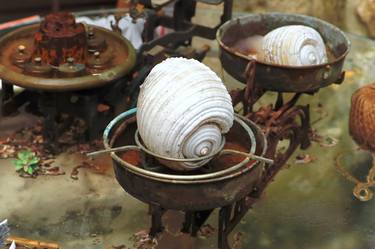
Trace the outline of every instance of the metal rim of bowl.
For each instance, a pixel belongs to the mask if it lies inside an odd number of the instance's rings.
[[[344,32],[332,24],[318,18],[310,16],[299,14],[290,14],[278,12],[268,12],[270,13],[258,14],[249,14],[229,20],[222,25],[216,32],[216,39],[220,47],[221,47],[229,53],[233,54],[241,58],[248,60],[255,60],[257,63],[272,67],[275,67],[287,69],[311,69],[318,68],[329,65],[333,64],[345,58],[350,51],[351,43],[350,41]],[[292,16],[309,19],[318,22],[327,26],[341,34],[345,40],[347,47],[344,53],[339,56],[333,60],[325,63],[316,65],[308,66],[293,66],[273,64],[259,61],[254,58],[232,50],[232,49],[223,43],[222,39],[223,35],[230,26],[234,23],[238,23],[242,20],[245,20],[255,16],[270,16],[273,15],[277,15]]]
[[[252,169],[258,165],[263,163],[255,160],[251,167],[247,166],[251,159],[247,157],[240,163],[234,165],[227,169],[212,173],[207,174],[191,175],[176,175],[159,173],[146,170],[131,164],[121,159],[115,152],[111,152],[110,154],[113,160],[115,160],[120,166],[129,171],[141,177],[161,182],[171,183],[188,184],[204,183],[220,181],[238,176]],[[111,121],[105,129],[103,135],[103,141],[105,149],[111,149],[109,142],[109,135],[114,126],[120,122],[123,121],[130,116],[136,113],[136,108],[133,108],[119,115]],[[252,129],[243,121],[252,122],[239,115],[235,114],[235,119],[246,131],[246,127],[250,130]],[[261,155],[265,155],[264,154],[267,148],[267,141],[264,135],[263,137],[263,142],[264,146]],[[134,145],[130,145],[129,148],[138,151],[142,151],[138,146]],[[256,146],[256,139],[254,144]],[[260,133],[262,131],[259,129]]]

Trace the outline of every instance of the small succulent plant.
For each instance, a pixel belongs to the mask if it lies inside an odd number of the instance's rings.
[[[17,153],[17,158],[12,162],[15,166],[17,172],[21,172],[26,173],[30,175],[32,175],[35,173],[39,166],[40,158],[32,151],[28,150],[24,150]]]

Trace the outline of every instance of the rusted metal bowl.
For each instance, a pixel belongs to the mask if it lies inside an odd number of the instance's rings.
[[[28,25],[17,29],[6,34],[0,38],[0,78],[12,84],[28,89],[59,92],[66,91],[81,90],[104,86],[127,75],[134,65],[136,58],[135,50],[129,41],[116,33],[97,26],[89,25],[98,35],[105,37],[112,51],[116,51],[112,55],[112,65],[99,73],[88,73],[84,75],[75,77],[63,77],[50,72],[46,75],[42,75],[38,76],[25,74],[22,68],[18,67],[12,63],[12,55],[19,45],[25,46],[30,51],[34,50],[34,34],[38,31],[40,24]]]
[[[186,211],[199,210],[206,210],[228,205],[246,196],[260,179],[264,166],[263,162],[249,159],[239,168],[234,167],[244,160],[245,156],[222,155],[212,159],[208,165],[195,171],[177,175],[178,173],[158,164],[157,160],[148,157],[134,145],[133,150],[111,153],[116,178],[125,191],[145,203],[157,205],[163,208]],[[120,115],[111,122],[106,129],[103,136],[106,149],[126,145],[135,144],[134,135],[137,128],[135,110],[133,109]],[[241,151],[248,151],[252,147],[256,147],[255,155],[263,156],[267,148],[267,143],[264,135],[259,127],[245,118],[240,118],[253,132],[256,143],[250,144],[250,139],[244,136],[245,130],[237,122],[226,136],[225,148],[233,149]]]
[[[246,78],[244,73],[248,62],[255,59],[249,55],[244,54],[235,49],[235,44],[240,40],[256,35],[263,35],[276,28],[287,25],[304,25],[309,26],[317,30],[321,35],[326,45],[329,55],[328,63],[311,66],[290,66],[270,64],[256,60],[255,82],[266,90],[281,92],[314,92],[333,83],[341,83],[344,78],[343,68],[344,60],[350,49],[350,42],[345,34],[339,29],[331,24],[316,18],[308,16],[294,14],[276,13],[267,13],[265,14],[251,14],[228,21],[219,28],[217,34],[217,40],[220,48],[220,58],[223,68],[233,77],[239,81],[245,83]]]
[[[349,130],[350,134],[359,146],[363,149],[373,152],[375,152],[375,84],[371,84],[363,87],[359,89],[352,95],[351,104],[350,114],[349,119]]]

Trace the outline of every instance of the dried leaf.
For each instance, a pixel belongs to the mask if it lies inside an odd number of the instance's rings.
[[[307,164],[315,161],[317,159],[313,156],[308,154],[299,154],[301,155],[297,155],[296,158],[295,163],[298,164]]]

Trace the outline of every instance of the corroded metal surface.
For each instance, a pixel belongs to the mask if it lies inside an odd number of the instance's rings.
[[[3,113],[7,115],[15,112],[21,106],[28,103],[36,113],[40,113],[44,118],[43,136],[45,140],[45,145],[51,152],[56,153],[60,151],[59,138],[69,126],[69,122],[59,123],[61,115],[69,115],[71,121],[77,118],[83,119],[87,127],[82,138],[89,140],[98,136],[104,126],[118,110],[126,105],[124,98],[129,79],[128,74],[132,70],[136,60],[134,48],[129,41],[118,34],[109,30],[98,27],[75,22],[75,17],[71,14],[64,12],[47,15],[41,23],[33,25],[28,25],[8,33],[0,38],[0,77],[3,85],[2,108]],[[13,89],[14,85],[22,86],[26,90],[19,94],[15,94]]]
[[[333,57],[327,63],[319,65],[298,67],[287,66],[268,64],[260,61],[256,61],[256,70],[255,81],[265,89],[274,91],[285,92],[313,92],[332,83],[341,83],[344,76],[342,70],[343,64],[350,47],[350,43],[345,34],[333,25],[315,18],[301,15],[291,14],[270,13],[268,14],[253,14],[231,20],[225,23],[217,32],[217,40],[220,46],[220,59],[225,70],[236,79],[242,82],[246,82],[246,77],[244,73],[247,65],[250,61],[255,59],[247,55],[240,52],[234,48],[236,42],[254,35],[264,35],[268,32],[280,26],[296,24],[306,25],[316,29],[322,36],[330,52],[331,50]]]
[[[267,138],[267,148],[266,157],[274,159],[273,165],[267,165],[259,180],[250,193],[244,198],[230,205],[224,207],[220,210],[219,233],[219,248],[229,249],[228,236],[245,215],[250,208],[258,201],[267,187],[286,163],[299,146],[302,149],[307,149],[310,145],[309,133],[311,129],[310,124],[310,119],[309,106],[296,105],[301,94],[297,93],[285,104],[282,93],[278,93],[275,105],[262,106],[255,112],[253,106],[258,99],[265,93],[265,89],[263,89],[258,85],[254,81],[256,73],[255,61],[250,61],[246,69],[245,74],[247,78],[247,84],[244,90],[232,91],[233,105],[235,106],[242,103],[244,108],[244,114],[261,127]],[[280,146],[284,142],[288,141],[287,146],[281,151]]]
[[[83,24],[75,22],[75,18],[72,14],[65,12],[60,12],[47,15],[41,23],[39,29],[35,34],[34,39],[34,43],[35,49],[32,58],[39,57],[46,63],[54,66],[58,66],[66,62],[68,58],[74,58],[75,61],[79,63],[84,63],[85,61],[87,46],[87,41],[85,28]]]
[[[36,24],[23,27],[7,34],[0,38],[0,49],[2,52],[0,55],[0,78],[12,84],[29,89],[48,91],[68,91],[88,89],[107,85],[124,76],[132,69],[135,62],[135,51],[130,42],[121,36],[115,33],[99,27],[89,26],[91,32],[94,32],[96,37],[104,37],[108,47],[104,51],[102,46],[96,51],[89,51],[84,44],[80,45],[78,44],[72,45],[71,43],[64,45],[69,47],[60,51],[54,50],[55,46],[62,48],[59,44],[67,40],[59,37],[59,33],[55,34],[52,40],[44,37],[51,38],[52,34],[45,32],[42,40],[47,40],[50,47],[46,48],[43,43],[38,38],[36,44],[34,38],[39,37],[40,25]],[[69,57],[74,59],[69,66],[71,70],[66,71],[67,67],[60,67],[67,62]],[[74,35],[72,41],[81,40]],[[74,70],[83,66],[86,68],[83,70]],[[82,54],[83,47],[86,51]],[[90,43],[92,48],[96,46]],[[79,37],[83,34],[79,32]],[[88,38],[89,41],[94,38]],[[82,71],[76,74],[76,71]],[[59,58],[58,62],[55,58]]]

